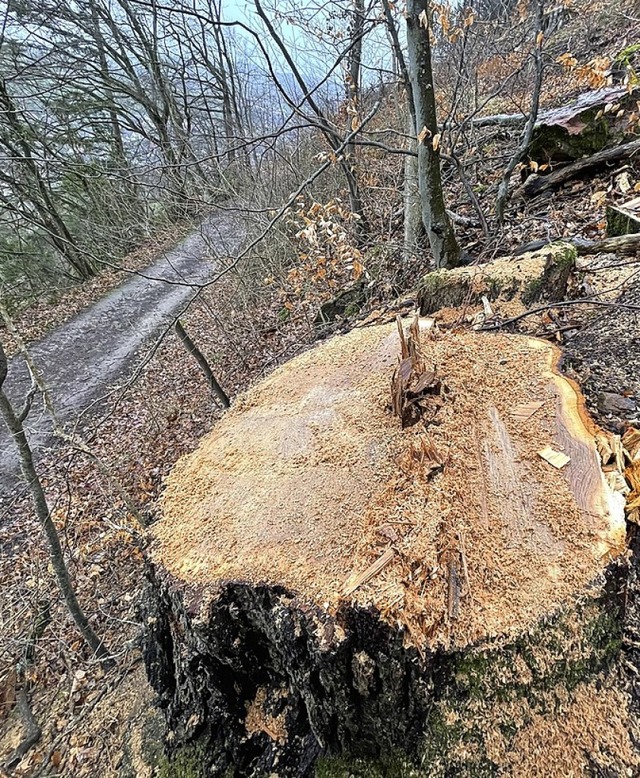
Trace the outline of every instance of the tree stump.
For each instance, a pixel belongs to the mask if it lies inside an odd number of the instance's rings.
[[[443,308],[477,305],[484,296],[490,301],[520,299],[526,307],[543,299],[551,301],[562,300],[566,294],[568,280],[574,267],[577,255],[576,248],[569,243],[559,241],[548,245],[537,251],[524,253],[520,256],[503,258],[481,265],[445,270],[435,270],[423,278],[418,291],[418,304],[422,315],[427,315]]]
[[[526,750],[532,729],[555,714],[551,698],[558,691],[594,742],[607,736],[622,742],[615,757],[624,769],[634,762],[623,731],[624,702],[614,689],[602,688],[594,705],[595,681],[620,648],[625,539],[624,501],[604,476],[594,440],[602,434],[587,416],[578,388],[557,371],[559,352],[547,342],[527,337],[457,331],[439,332],[431,321],[415,322],[410,337],[391,324],[362,328],[330,340],[285,364],[239,399],[193,454],[181,460],[168,480],[162,518],[154,527],[150,553],[145,656],[149,677],[166,712],[172,761],[166,775],[380,775],[420,763],[421,775],[488,775],[507,769],[514,749]],[[569,737],[564,762],[582,759],[582,734]]]

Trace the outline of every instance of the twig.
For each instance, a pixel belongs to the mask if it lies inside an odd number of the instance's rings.
[[[515,323],[528,316],[556,308],[574,306],[572,305],[586,304],[640,311],[640,305],[629,304],[616,302],[608,302],[591,298],[583,298],[578,300],[563,301],[547,304],[533,308],[523,313],[501,322],[494,322],[486,324],[479,329],[487,331],[497,330]]]
[[[4,769],[10,770],[17,765],[28,752],[40,739],[42,735],[42,730],[31,709],[29,701],[29,695],[30,683],[27,678],[27,670],[34,662],[36,645],[51,621],[50,605],[48,600],[40,601],[24,656],[18,671],[22,679],[22,685],[16,697],[16,705],[26,728],[26,735],[3,765]]]

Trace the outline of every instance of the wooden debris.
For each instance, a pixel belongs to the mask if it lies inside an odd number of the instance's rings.
[[[625,452],[630,462],[640,459],[640,430],[630,427],[623,436],[621,442]]]
[[[392,377],[391,402],[394,415],[400,418],[403,429],[417,423],[426,413],[432,418],[442,404],[443,385],[437,377],[435,369],[428,369],[423,356],[421,341],[422,330],[420,317],[416,316],[406,336],[399,316],[397,322],[401,346],[401,360]],[[430,332],[433,320],[425,320],[431,325],[424,329]]]
[[[610,162],[614,162],[631,157],[640,151],[640,139],[624,144],[606,149],[595,154],[559,169],[547,175],[534,174],[529,176],[522,186],[517,190],[516,195],[524,197],[532,197],[540,194],[545,191],[557,188],[579,176],[600,168]]]
[[[544,405],[544,401],[534,401],[520,404],[513,409],[511,413],[512,419],[518,423],[523,423],[527,421]]]
[[[605,472],[605,477],[608,484],[612,490],[621,494],[624,496],[628,495],[631,491],[626,479],[620,471],[616,469],[613,469]]]
[[[631,491],[627,498],[626,511],[626,519],[635,523],[640,523],[640,459],[636,459],[625,471],[624,476]]]
[[[422,435],[418,441],[413,443],[408,451],[398,460],[398,464],[401,470],[408,474],[415,474],[418,467],[422,470],[423,477],[427,477],[431,473],[440,469],[444,465],[445,459],[438,451],[433,442],[428,435]]]
[[[606,212],[607,222],[607,236],[611,237],[631,234],[640,233],[640,197],[637,197],[621,205],[609,205]]]
[[[453,558],[449,563],[448,592],[448,614],[449,620],[456,620],[459,616],[461,589],[457,561]]]
[[[348,579],[343,588],[343,595],[348,596],[379,573],[392,561],[396,554],[395,549],[389,548],[363,572],[354,577],[352,576]]]
[[[595,439],[596,448],[601,459],[602,464],[606,466],[615,461],[615,453],[611,445],[610,439],[605,435],[597,435]]]
[[[539,451],[538,450],[538,455],[557,469],[561,469],[569,463],[571,458],[564,453],[554,450],[549,446],[547,446]]]

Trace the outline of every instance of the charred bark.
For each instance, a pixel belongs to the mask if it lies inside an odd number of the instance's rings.
[[[606,582],[599,597],[588,596],[533,627],[530,634],[513,639],[488,639],[462,650],[421,650],[405,645],[407,634],[383,621],[376,611],[345,603],[334,615],[299,599],[284,587],[228,582],[214,591],[183,586],[164,571],[150,567],[144,652],[148,674],[167,718],[169,754],[193,753],[194,774],[236,776],[311,776],[318,759],[339,755],[345,759],[387,760],[392,753],[405,765],[420,763],[425,771],[445,760],[451,770],[470,769],[453,751],[457,729],[444,723],[448,711],[471,715],[479,696],[489,705],[500,700],[524,698],[535,710],[551,688],[560,687],[566,692],[608,668],[621,646],[625,564],[613,562],[605,572]],[[578,625],[567,652],[557,652],[558,634],[565,639]],[[492,764],[480,735],[479,764]],[[522,661],[530,674],[529,682],[522,685]]]

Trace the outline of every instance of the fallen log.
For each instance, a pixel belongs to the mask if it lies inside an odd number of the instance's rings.
[[[583,174],[598,169],[609,163],[629,158],[640,152],[640,139],[631,142],[609,148],[554,171],[547,175],[531,174],[516,192],[516,196],[525,197],[531,197],[536,196],[546,191],[557,188]]]
[[[551,126],[555,124],[568,125],[573,130],[578,129],[572,125],[582,113],[589,110],[603,108],[608,104],[617,102],[629,96],[629,91],[625,84],[612,87],[606,87],[581,94],[570,104],[540,112],[536,126],[547,124]],[[527,117],[521,113],[516,114],[499,114],[472,118],[471,122],[474,127],[523,125]]]
[[[608,253],[617,254],[634,254],[640,251],[640,232],[623,235],[596,240],[587,239],[579,236],[564,238],[555,241],[541,240],[531,242],[517,248],[513,253],[514,257],[523,256],[533,252],[538,253],[548,247],[556,245],[564,246],[569,245],[573,247],[577,255],[592,255]]]
[[[575,265],[576,251],[569,243],[556,242],[538,251],[529,253],[517,259],[505,258],[481,265],[432,272],[423,278],[418,291],[418,304],[422,315],[428,315],[442,308],[456,308],[462,306],[472,306],[480,302],[483,297],[492,302],[498,299],[509,300],[518,297],[526,307],[543,299],[551,301],[560,300],[565,297],[569,277]]]
[[[439,331],[415,321],[409,337],[394,324],[353,330],[295,358],[240,398],[193,454],[181,460],[168,481],[161,520],[153,527],[144,651],[148,674],[168,718],[170,754],[187,775],[308,776],[322,758],[324,774],[347,775],[349,767],[332,768],[331,756],[394,760],[396,771],[416,759],[424,775],[505,773],[541,723],[565,722],[571,709],[583,730],[563,739],[562,763],[570,773],[603,737],[621,744],[612,759],[622,773],[633,766],[624,729],[626,703],[601,677],[620,647],[625,538],[622,500],[604,478],[594,441],[595,432],[576,386],[558,373],[558,351],[548,343],[527,337]],[[559,756],[550,742],[536,745],[536,764],[542,772],[547,754],[555,769]],[[394,375],[394,406],[401,417],[413,405],[411,425],[392,414],[388,388]],[[560,714],[543,701],[557,692],[566,703]]]

